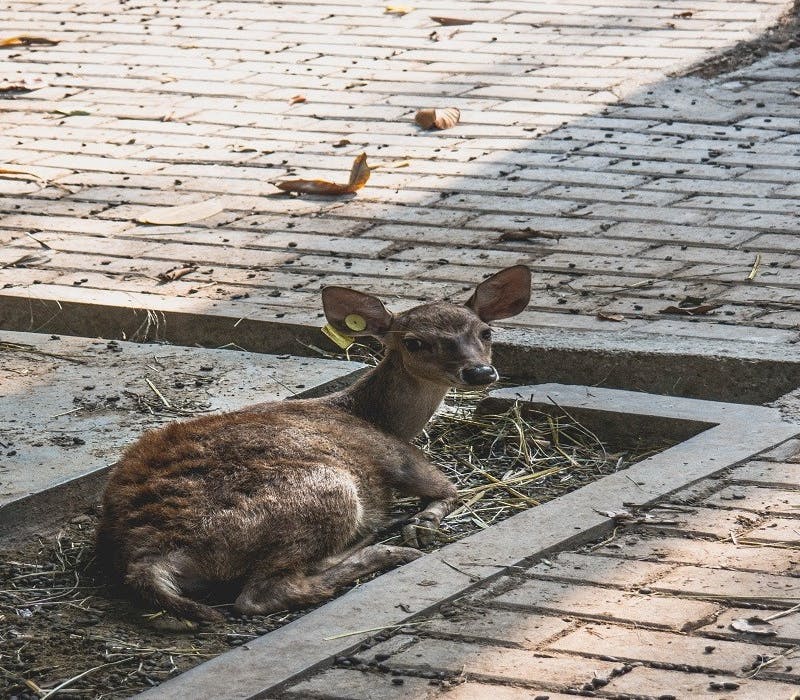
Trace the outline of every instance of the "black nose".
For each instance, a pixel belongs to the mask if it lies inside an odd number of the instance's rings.
[[[499,375],[494,367],[490,365],[478,365],[461,370],[461,376],[464,382],[469,385],[487,385],[499,379]]]

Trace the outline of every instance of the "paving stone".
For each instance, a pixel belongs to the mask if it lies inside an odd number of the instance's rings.
[[[762,516],[746,511],[699,507],[693,508],[681,507],[677,508],[661,507],[656,506],[646,512],[653,520],[652,524],[644,523],[644,527],[661,532],[677,531],[683,534],[729,538],[731,533],[737,534],[750,529],[759,522]]]
[[[758,527],[747,532],[746,537],[747,541],[764,542],[784,543],[792,545],[800,543],[800,520],[796,519],[782,518],[776,518],[768,520]]]
[[[722,612],[715,622],[698,629],[699,633],[722,635],[732,639],[746,640],[750,641],[757,639],[773,643],[783,643],[795,645],[800,643],[800,610],[784,616],[783,611],[763,610],[758,610],[750,608],[732,608]],[[738,630],[730,626],[732,621],[750,621],[754,627],[759,628],[759,632],[767,631],[771,634],[752,634],[745,631]]]
[[[787,576],[692,566],[681,566],[663,578],[649,585],[652,590],[734,600],[745,600],[773,602],[783,605],[789,605],[800,602],[800,588],[799,579]]]
[[[331,669],[290,687],[271,697],[304,698],[334,698],[344,700],[425,700],[441,695],[441,688],[431,685],[429,680],[405,676],[391,676],[381,673],[356,670]]]
[[[767,573],[780,574],[791,572],[800,567],[800,553],[793,553],[782,548],[762,546],[740,545],[730,541],[714,541],[674,537],[646,537],[636,541],[627,540],[619,551],[625,558],[639,558],[663,562],[676,562],[711,566],[719,568],[728,568],[749,570]],[[601,552],[610,553],[601,548]]]
[[[499,685],[492,685],[468,681],[444,692],[441,696],[442,700],[485,700],[489,698],[496,700],[574,700],[575,696],[547,690],[535,690],[527,688]]]
[[[772,486],[795,487],[800,483],[800,464],[796,463],[753,461],[744,466],[736,468],[732,473],[732,477],[735,481],[754,482]]]
[[[496,603],[530,608],[558,614],[643,624],[677,630],[687,629],[703,619],[712,616],[718,607],[711,603],[674,598],[660,597],[593,586],[575,585],[553,581],[533,580],[493,598]]]
[[[591,624],[563,637],[549,646],[553,651],[570,652],[635,661],[677,665],[736,673],[750,669],[762,655],[775,656],[783,652],[782,648],[763,643],[748,644],[654,631],[596,624]]]
[[[800,490],[789,490],[766,488],[744,485],[732,485],[721,490],[707,499],[706,503],[724,508],[728,507],[737,508],[776,515],[796,515],[800,506]]]
[[[535,648],[544,641],[560,634],[571,627],[573,623],[560,617],[517,611],[513,612],[488,608],[471,607],[443,618],[435,618],[429,622],[414,626],[414,630],[423,633],[431,633],[484,641],[495,641],[508,644],[512,644],[528,649]]]
[[[620,558],[564,552],[540,562],[529,568],[526,572],[537,577],[563,579],[577,581],[599,583],[624,587],[633,587],[642,586],[649,581],[669,571],[671,567],[648,562],[632,561]]]
[[[613,693],[622,693],[633,696],[643,696],[655,698],[664,698],[669,697],[705,700],[765,700],[769,698],[792,698],[796,690],[795,684],[729,675],[707,675],[703,673],[690,673],[642,667],[638,667],[623,675],[613,679],[603,690]]]
[[[382,662],[390,668],[422,670],[436,670],[456,674],[464,673],[509,682],[528,683],[561,689],[578,688],[598,677],[607,678],[622,665],[606,661],[576,657],[536,655],[529,651],[495,646],[470,644],[433,639],[423,639],[414,645]]]

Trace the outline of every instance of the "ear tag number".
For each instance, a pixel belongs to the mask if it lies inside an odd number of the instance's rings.
[[[330,324],[326,324],[321,330],[329,339],[342,349],[345,350],[351,346],[355,341],[353,338],[340,332]]]
[[[346,316],[344,320],[347,327],[351,330],[355,332],[360,332],[365,330],[367,326],[365,319],[361,316],[357,314],[351,314]]]

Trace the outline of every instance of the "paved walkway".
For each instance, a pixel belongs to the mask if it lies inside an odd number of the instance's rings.
[[[799,53],[786,52],[716,80],[668,77],[736,43],[756,36],[790,5],[784,1],[682,3],[645,0],[485,3],[450,0],[391,15],[382,6],[321,0],[299,3],[87,0],[66,5],[15,0],[0,3],[3,34],[33,33],[61,43],[4,48],[8,82],[29,81],[32,93],[3,93],[0,103],[0,162],[38,174],[49,184],[0,178],[0,294],[0,326],[22,330],[40,328],[88,335],[102,331],[61,311],[65,302],[122,307],[176,309],[306,325],[318,323],[318,288],[324,283],[350,284],[391,297],[399,308],[421,297],[460,296],[480,276],[503,265],[526,261],[537,273],[533,305],[513,323],[530,326],[791,343],[800,319],[800,258],[796,243],[800,205],[800,132],[797,121]],[[377,167],[367,186],[352,199],[296,198],[279,193],[272,183],[290,175],[343,180],[355,155],[363,151]],[[137,223],[162,206],[210,201],[223,211],[187,225],[156,226]],[[454,106],[461,109],[461,124],[444,132],[422,132],[411,121],[417,107]],[[696,319],[660,313],[682,301],[690,305],[722,304]],[[158,275],[191,263],[197,270],[165,284]],[[442,15],[475,23],[444,27],[430,17]],[[501,242],[503,234],[531,239]],[[28,304],[29,299],[52,300],[50,305]]]
[[[750,462],[722,478],[704,480],[647,511],[645,525],[619,526],[613,536],[594,545],[542,559],[514,575],[500,578],[490,589],[453,602],[440,616],[407,628],[349,657],[339,658],[337,665],[273,697],[381,700],[440,697],[455,700],[520,700],[527,698],[566,700],[577,693],[603,697],[781,700],[797,698],[800,633],[800,568],[797,476],[800,466],[797,440],[768,458]]]

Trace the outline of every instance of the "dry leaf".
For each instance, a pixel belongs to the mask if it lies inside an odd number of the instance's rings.
[[[233,144],[230,149],[232,153],[248,153],[257,152],[258,149],[248,146],[240,144]]]
[[[535,238],[543,238],[547,239],[560,240],[560,234],[535,230],[530,228],[528,228],[521,230],[510,230],[503,233],[500,236],[497,240],[500,241],[526,241]]]
[[[26,267],[35,265],[42,263],[49,262],[50,258],[48,256],[39,254],[32,254],[28,253],[8,263],[0,265],[0,269],[3,269],[13,267]]]
[[[46,86],[45,81],[39,77],[35,77],[33,78],[23,78],[15,82],[5,82],[0,85],[0,93],[13,92],[27,92]]]
[[[217,198],[190,204],[156,209],[135,219],[140,223],[162,225],[171,225],[187,223],[207,218],[221,212],[225,209]]]
[[[289,102],[291,106],[292,105],[306,102],[306,97],[302,95],[298,94],[290,98]]]
[[[442,109],[422,109],[417,112],[414,119],[417,124],[424,129],[429,129],[434,128],[442,130],[451,128],[457,124],[460,118],[460,111],[456,108],[446,108]]]
[[[186,267],[173,268],[163,273],[158,273],[158,278],[164,283],[177,280],[197,270],[197,266],[184,266]]]
[[[83,110],[74,110],[70,111],[58,110],[53,110],[51,113],[60,115],[65,117],[82,116],[91,116],[90,112]]]
[[[670,306],[660,310],[658,313],[663,314],[672,314],[690,316],[705,315],[723,305],[720,304],[704,304],[704,305],[680,307],[678,306]]]
[[[469,20],[449,17],[431,16],[430,19],[444,26],[455,26],[468,25],[472,24],[476,20]]]
[[[729,626],[736,631],[745,633],[754,634],[762,636],[775,636],[777,633],[771,623],[757,616],[747,618],[739,618],[732,620]]]
[[[693,11],[683,11],[681,12],[675,13],[671,16],[674,18],[691,18],[693,15]]]
[[[352,166],[348,183],[344,185],[322,180],[309,180],[303,179],[289,180],[276,183],[276,187],[286,192],[292,192],[300,194],[312,194],[329,196],[354,193],[362,188],[368,180],[371,172],[367,162],[367,155],[363,152],[355,160]]]
[[[351,142],[347,139],[343,138],[333,144],[333,148],[340,148],[351,144]]]
[[[12,168],[5,166],[0,166],[0,179],[19,179],[39,182],[46,185],[46,180],[32,171],[22,169]]]
[[[626,320],[624,316],[620,314],[615,314],[602,311],[598,311],[596,315],[597,319],[602,321],[623,322]]]
[[[385,14],[392,14],[402,16],[411,12],[415,8],[405,6],[393,5],[387,5],[385,8]]]
[[[42,37],[26,35],[19,35],[0,39],[0,47],[12,47],[32,45],[36,44],[52,46],[52,45],[56,45],[60,42]]]

